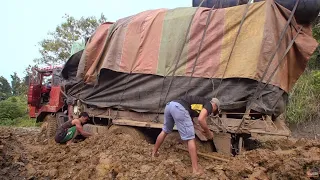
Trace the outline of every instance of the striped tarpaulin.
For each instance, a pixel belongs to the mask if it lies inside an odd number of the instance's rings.
[[[92,82],[96,80],[101,69],[109,69],[115,71],[127,73],[150,74],[162,76],[191,76],[194,67],[193,77],[208,78],[247,78],[255,80],[260,80],[272,55],[276,51],[276,55],[262,82],[266,82],[295,35],[300,25],[293,19],[278,50],[275,49],[278,41],[291,12],[271,1],[264,1],[249,5],[248,11],[239,36],[237,34],[242,17],[246,10],[246,5],[222,9],[213,10],[212,15],[197,62],[195,63],[199,47],[210,9],[206,8],[192,8],[162,9],[146,11],[133,16],[121,19],[112,24],[108,23],[101,25],[91,38],[84,51],[79,65],[78,76],[84,78],[86,82]],[[286,57],[284,62],[276,73],[271,79],[270,84],[277,86],[287,92],[291,90],[294,84],[304,70],[308,60],[318,44],[311,34],[311,27],[304,27]],[[233,51],[231,51],[235,40],[237,38]]]

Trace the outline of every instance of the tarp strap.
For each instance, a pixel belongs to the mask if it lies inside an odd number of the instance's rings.
[[[217,88],[217,90],[214,96],[216,98],[218,94],[220,86],[222,83],[224,77],[230,60],[235,46],[239,35],[240,35],[241,30],[245,20],[247,14],[249,9],[250,1],[248,1],[248,3],[246,5],[241,21],[239,28],[234,41],[232,47],[232,48],[228,57],[227,63],[225,68],[224,71],[224,72],[220,80],[219,84]]]
[[[165,104],[167,96],[169,92],[173,81],[175,77],[175,73],[178,68],[178,64],[181,58],[182,52],[183,54],[184,45],[183,45],[180,51],[179,57],[177,59],[175,64],[175,68],[173,70],[172,77],[170,81],[169,86],[164,97],[163,103],[164,102]],[[202,0],[202,1],[197,8],[195,12],[192,16],[192,18],[189,23],[186,35],[184,39],[184,43],[182,44],[186,44],[189,34],[191,27],[191,25],[195,16],[195,15],[199,8],[203,4],[204,0]],[[164,86],[165,83],[164,82],[166,78],[166,75],[165,75],[163,80],[163,84],[161,90],[160,96],[159,99],[158,110],[157,115],[153,121],[155,122],[159,122],[159,115],[161,111],[161,101],[162,93]]]
[[[291,23],[293,17],[298,5],[299,1],[300,0],[297,0],[295,5],[290,15],[282,32],[281,33],[280,38],[277,43],[275,50],[270,58],[269,62],[268,60],[268,64],[265,69],[263,75],[261,77],[256,89],[256,91],[254,95],[254,97],[258,95],[257,94],[261,84],[265,77],[276,54],[286,33],[290,23]]]
[[[194,73],[196,65],[197,65],[197,62],[201,53],[202,47],[206,33],[210,22],[212,17],[211,15],[215,6],[213,6],[210,10],[210,11],[207,18],[206,25],[204,29],[202,37],[198,50],[196,58],[194,63],[193,66],[192,72],[187,86],[186,95],[187,95],[190,88],[191,87],[189,87]]]
[[[287,54],[290,50],[294,43],[296,39],[302,30],[303,26],[301,26],[298,31],[297,33],[287,48],[285,52],[281,58],[278,64],[270,76],[265,84],[261,90],[260,89],[258,94],[260,94],[262,90],[266,87],[271,80],[272,78],[275,74],[278,69],[284,60]],[[236,131],[237,132],[239,132],[241,127],[242,127],[243,123],[245,119],[246,115],[248,115],[250,110],[251,110],[252,102],[253,101],[251,101],[243,117],[241,122]]]
[[[133,67],[137,59],[138,58],[134,58],[134,60],[132,62],[130,69],[129,75],[127,77],[127,81],[126,79],[125,85],[122,91],[121,98],[120,96],[120,101],[117,109],[116,114],[114,118],[115,119],[117,119],[119,115],[119,110],[121,107],[121,105],[123,98],[124,95],[126,90],[127,90],[127,86],[130,80],[130,75],[131,75],[133,71]],[[116,27],[114,31],[117,30]],[[111,34],[109,37],[111,38]]]
[[[265,77],[270,66],[280,46],[288,27],[291,22],[295,12],[298,6],[300,0],[297,0],[293,9],[291,12],[291,13],[281,34],[280,38],[278,42],[275,50],[271,57],[265,70],[257,86],[255,94],[254,94],[252,99],[249,102],[249,104],[246,109],[245,114],[244,114],[241,122],[236,131],[237,132],[239,132],[242,126],[245,119],[248,115],[249,114],[252,107],[252,102],[256,100],[258,96],[265,87],[266,87],[268,83],[267,81],[265,85],[260,91],[260,85]],[[296,36],[292,41],[292,46],[294,42],[296,37],[297,37],[302,29],[303,26],[302,25]],[[269,78],[271,81],[271,79],[273,75],[272,74]],[[284,56],[285,57],[287,53],[287,51]],[[277,67],[275,70],[279,67],[277,65]],[[291,47],[290,47],[288,51],[289,51]],[[280,65],[280,61],[279,63],[278,65]]]

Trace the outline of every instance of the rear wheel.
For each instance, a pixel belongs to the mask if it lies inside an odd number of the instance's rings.
[[[48,114],[45,118],[41,127],[42,132],[45,133],[47,139],[50,139],[54,137],[57,129],[57,123],[55,115],[49,114]]]

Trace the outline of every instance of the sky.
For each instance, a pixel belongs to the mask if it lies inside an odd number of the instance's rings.
[[[192,0],[117,0],[57,0],[53,1],[43,0],[1,0],[0,5],[1,9],[0,14],[0,34],[2,35],[0,43],[0,76],[4,76],[10,82],[11,80],[10,75],[17,72],[20,77],[23,77],[25,68],[30,64],[33,64],[33,59],[40,57],[38,43],[45,38],[48,37],[47,33],[55,30],[56,26],[60,24],[63,20],[63,16],[67,14],[76,18],[92,16],[100,17],[100,14],[103,13],[108,21],[115,21],[121,18],[136,14],[143,11],[153,9],[165,8],[188,7],[192,7]]]

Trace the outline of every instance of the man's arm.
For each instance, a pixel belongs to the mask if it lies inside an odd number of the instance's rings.
[[[208,111],[204,108],[203,108],[200,113],[198,119],[199,123],[201,127],[204,131],[208,139],[212,139],[213,138],[213,134],[210,130],[207,125],[206,119],[208,115]]]
[[[83,126],[82,126],[80,121],[79,120],[75,120],[77,121],[74,121],[74,123],[78,132],[85,137],[93,136],[92,135],[92,134],[83,130]]]

